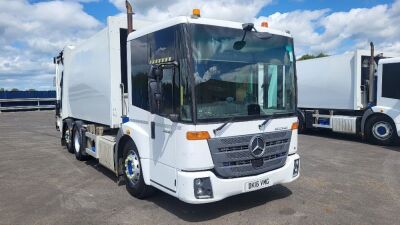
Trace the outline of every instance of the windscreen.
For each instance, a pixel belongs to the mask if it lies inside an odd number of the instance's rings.
[[[290,113],[295,111],[295,87],[293,41],[290,37],[275,35],[262,35],[253,31],[247,32],[244,38],[244,31],[240,29],[226,28],[207,25],[193,25],[192,32],[192,45],[194,64],[194,71],[196,106],[197,120],[219,120],[233,117],[266,116],[275,113]]]

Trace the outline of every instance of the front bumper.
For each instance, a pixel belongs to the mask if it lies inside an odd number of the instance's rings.
[[[241,177],[240,178],[224,179],[217,177],[213,172],[209,171],[193,172],[179,171],[177,179],[177,197],[181,200],[188,203],[197,204],[215,202],[234,195],[245,193],[245,184],[248,182],[269,178],[269,186],[291,182],[299,178],[300,172],[294,178],[293,176],[294,164],[295,160],[300,158],[299,154],[294,154],[287,157],[286,163],[283,167],[261,174],[255,176]],[[195,178],[202,178],[205,177],[210,177],[213,193],[213,198],[205,199],[197,199],[194,195],[194,191],[193,182]]]

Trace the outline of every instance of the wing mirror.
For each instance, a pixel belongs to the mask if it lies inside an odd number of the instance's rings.
[[[163,78],[163,69],[160,67],[152,67],[150,75],[150,78],[154,79],[158,81],[161,81]]]

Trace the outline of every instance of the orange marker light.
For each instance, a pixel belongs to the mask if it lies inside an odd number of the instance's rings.
[[[198,17],[202,16],[201,15],[200,9],[196,9],[198,8],[194,9],[193,10],[193,16]]]
[[[269,26],[268,22],[265,21],[261,23],[261,26],[264,27],[268,28]]]
[[[187,132],[186,135],[187,140],[206,140],[210,139],[210,136],[208,132],[206,131],[198,131],[200,132],[189,131],[191,132]]]
[[[300,123],[296,122],[292,124],[291,129],[291,130],[295,130],[298,129],[299,125],[299,124]]]

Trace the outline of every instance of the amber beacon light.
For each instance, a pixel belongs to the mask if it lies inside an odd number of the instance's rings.
[[[200,9],[196,8],[197,9],[193,9],[193,14],[192,12],[193,17],[199,18],[201,15]]]
[[[266,28],[270,27],[269,26],[268,22],[265,21],[261,23],[261,26]]]

